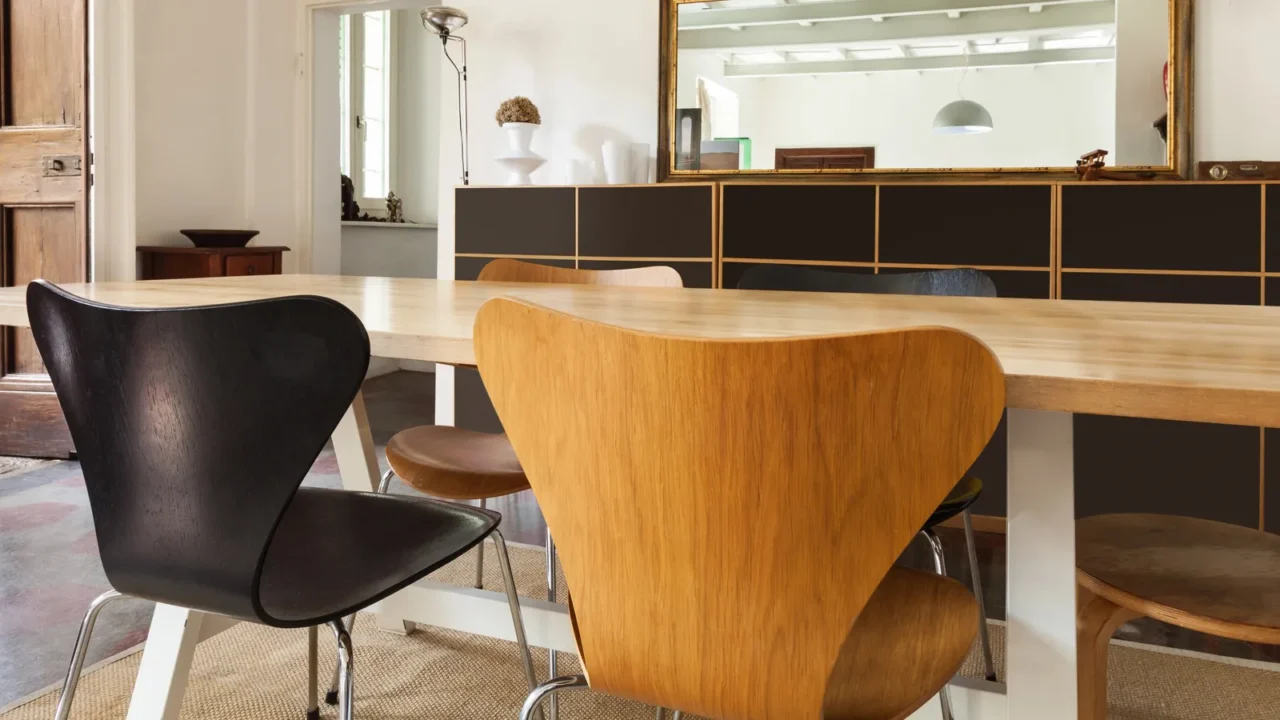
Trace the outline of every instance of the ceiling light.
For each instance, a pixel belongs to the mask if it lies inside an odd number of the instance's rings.
[[[962,99],[951,103],[943,107],[936,115],[933,124],[933,130],[935,134],[977,134],[991,132],[994,128],[992,117],[987,109],[979,103]]]

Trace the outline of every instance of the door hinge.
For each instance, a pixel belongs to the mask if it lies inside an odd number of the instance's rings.
[[[78,155],[48,155],[42,157],[43,177],[78,176],[82,175],[82,157]]]

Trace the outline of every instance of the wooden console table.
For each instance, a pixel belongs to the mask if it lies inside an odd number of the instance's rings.
[[[141,246],[137,248],[139,255],[141,280],[179,279],[232,276],[275,275],[282,273],[282,254],[291,248],[280,246],[223,248],[174,247],[158,246]]]

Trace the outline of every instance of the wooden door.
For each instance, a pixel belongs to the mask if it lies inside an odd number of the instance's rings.
[[[780,148],[775,150],[775,169],[812,170],[850,170],[873,169],[875,165],[875,147],[844,147],[842,148]]]
[[[12,287],[40,277],[55,282],[77,282],[87,280],[87,180],[90,166],[87,150],[87,0],[0,0],[0,186],[0,282]],[[0,455],[67,457],[74,451],[70,437],[32,336],[26,329],[6,328],[0,344]]]

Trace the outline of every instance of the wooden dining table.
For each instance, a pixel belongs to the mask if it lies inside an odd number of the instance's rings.
[[[1007,615],[1005,682],[956,680],[951,687],[956,719],[985,718],[1064,720],[1076,718],[1076,608],[1073,413],[1083,413],[1280,428],[1280,308],[1006,299],[510,284],[357,277],[289,275],[209,279],[67,285],[67,290],[91,300],[122,306],[154,308],[241,302],[299,294],[329,297],[351,308],[367,326],[374,356],[462,365],[473,365],[472,326],[478,308],[491,297],[510,296],[601,322],[643,331],[706,338],[788,337],[853,333],[908,327],[945,326],[969,332],[992,348],[1006,373],[1008,406]],[[176,719],[196,643],[229,626],[233,621],[163,604],[156,609],[128,716],[132,720]],[[514,640],[504,595],[425,580],[380,603],[374,611],[382,628],[401,631],[411,622]],[[378,484],[378,465],[362,399],[358,396],[332,437],[345,488],[367,492]],[[522,598],[530,644],[565,652],[576,651],[564,606]],[[23,288],[0,289],[0,326],[27,326]]]

